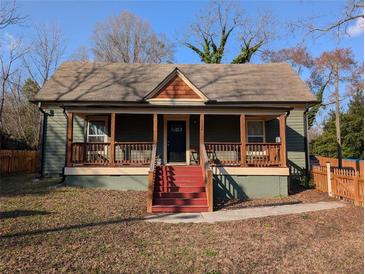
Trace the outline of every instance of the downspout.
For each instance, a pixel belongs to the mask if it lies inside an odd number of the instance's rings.
[[[40,116],[39,129],[39,134],[38,149],[39,153],[40,171],[40,176],[43,177],[44,171],[44,165],[43,161],[44,157],[44,141],[45,143],[44,129],[46,125],[46,120],[48,113],[42,108],[41,103],[42,102],[38,102],[38,110],[43,114]]]
[[[62,170],[62,182],[66,181],[65,180],[65,168],[67,164],[67,143],[68,145],[67,137],[68,139],[67,132],[67,125],[66,128],[66,135],[65,152],[66,152],[65,155],[65,161],[64,166]],[[68,117],[67,116],[66,110],[64,106],[61,106],[63,110],[64,117],[66,118],[66,123],[68,123],[67,120]]]
[[[308,112],[310,107],[308,106],[306,106],[304,113],[304,118],[305,128],[304,126],[305,132],[305,147],[306,165],[306,169],[307,177],[309,173],[310,174],[311,169],[310,162],[309,144],[308,133],[309,129],[308,127],[308,123],[307,112]]]

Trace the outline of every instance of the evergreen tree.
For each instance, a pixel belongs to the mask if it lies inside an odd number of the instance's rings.
[[[362,92],[357,92],[354,96],[350,104],[348,112],[344,115],[343,120],[343,129],[342,127],[343,135],[343,153],[344,157],[349,158],[364,158],[364,100]]]
[[[340,117],[341,121],[341,128],[343,144],[343,158],[349,158],[364,159],[364,106],[363,91],[358,91],[353,97],[349,105],[349,110],[345,113],[341,113]],[[325,123],[322,135],[315,140],[312,145],[312,153],[317,155],[337,158],[337,152],[336,130],[335,119],[335,113],[331,111],[329,119]]]

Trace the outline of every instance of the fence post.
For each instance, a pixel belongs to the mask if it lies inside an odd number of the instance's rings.
[[[331,197],[333,197],[332,187],[331,178],[331,166],[330,162],[328,162],[326,163],[327,171],[327,179],[328,191],[328,195]]]
[[[357,170],[355,171],[354,184],[354,203],[357,207],[359,204],[359,171]]]

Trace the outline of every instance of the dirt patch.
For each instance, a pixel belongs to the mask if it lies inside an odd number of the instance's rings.
[[[363,210],[349,205],[343,208],[293,215],[271,217],[233,222],[210,224],[177,224],[147,223],[140,220],[145,214],[145,201],[146,193],[131,191],[110,191],[93,189],[62,188],[40,192],[0,196],[0,223],[0,249],[6,251],[0,253],[0,273],[24,272],[35,273],[73,272],[82,273],[111,272],[116,273],[260,273],[271,273],[316,272],[323,273],[363,273]],[[310,201],[313,194],[302,194],[301,199]]]

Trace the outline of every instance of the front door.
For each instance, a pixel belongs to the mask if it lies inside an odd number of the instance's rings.
[[[186,121],[167,121],[167,161],[170,162],[186,162]]]

